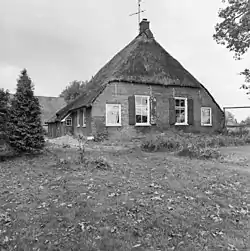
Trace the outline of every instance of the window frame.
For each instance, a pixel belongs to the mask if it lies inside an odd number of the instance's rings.
[[[65,125],[68,127],[72,126],[72,118],[73,117],[69,116],[65,119]],[[70,121],[70,124],[67,124],[67,121]]]
[[[73,125],[73,121],[72,114],[70,113],[68,114],[60,121],[64,123],[65,121],[65,125],[68,126],[72,126]],[[67,124],[67,120],[70,120],[71,121],[70,125]]]
[[[77,127],[80,127],[80,109],[78,109],[77,112]]]
[[[146,95],[134,95],[135,101],[135,126],[151,126],[150,121],[150,96]],[[148,110],[147,112],[148,122],[146,123],[137,123],[136,120],[136,98],[138,97],[143,98],[147,98],[147,106]]]
[[[212,126],[212,108],[210,107],[201,107],[201,122],[201,126]],[[209,109],[210,111],[210,123],[208,124],[202,123],[203,122],[202,119],[203,114],[202,111],[205,109]]]
[[[84,110],[82,110],[82,127],[86,127],[86,119]]]
[[[105,123],[107,127],[118,127],[122,126],[121,121],[121,116],[122,118],[121,113],[121,104],[119,103],[106,103],[105,108]],[[119,123],[114,124],[108,123],[108,113],[107,113],[108,111],[107,106],[109,105],[118,105],[119,107]]]
[[[174,97],[174,99],[176,103],[176,100],[184,100],[185,108],[184,106],[185,112],[185,121],[182,123],[175,122],[175,125],[188,125],[188,98],[186,97]],[[176,114],[176,106],[177,108],[176,104],[175,102],[175,105],[175,116]]]

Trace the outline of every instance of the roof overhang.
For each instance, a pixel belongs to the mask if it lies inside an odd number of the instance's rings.
[[[61,118],[61,122],[65,122],[67,118],[71,115],[71,112],[69,113],[62,119]]]

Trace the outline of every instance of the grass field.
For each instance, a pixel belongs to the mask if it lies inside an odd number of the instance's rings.
[[[250,197],[250,174],[247,164],[248,160],[237,162],[237,156],[227,161],[212,160],[208,161],[177,157],[172,154],[162,152],[146,153],[136,149],[121,151],[110,150],[101,152],[97,150],[88,151],[85,156],[93,161],[81,163],[74,162],[79,155],[72,149],[53,149],[51,153],[31,158],[25,157],[0,163],[0,251],[13,250],[25,251],[34,250],[82,250],[86,251],[151,250],[188,250],[193,251],[212,250],[250,250],[250,223],[249,219]],[[250,152],[250,147],[242,147],[240,151]],[[227,154],[227,150],[223,150],[223,154]]]

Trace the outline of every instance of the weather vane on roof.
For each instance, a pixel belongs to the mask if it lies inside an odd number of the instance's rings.
[[[132,14],[129,16],[138,15],[138,22],[140,25],[141,17],[141,13],[145,12],[147,10],[141,10],[141,4],[142,0],[138,0],[138,12]]]

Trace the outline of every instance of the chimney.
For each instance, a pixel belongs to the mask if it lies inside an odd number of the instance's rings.
[[[146,21],[148,20],[144,18],[140,23],[140,34],[144,32],[149,29],[149,21]]]

